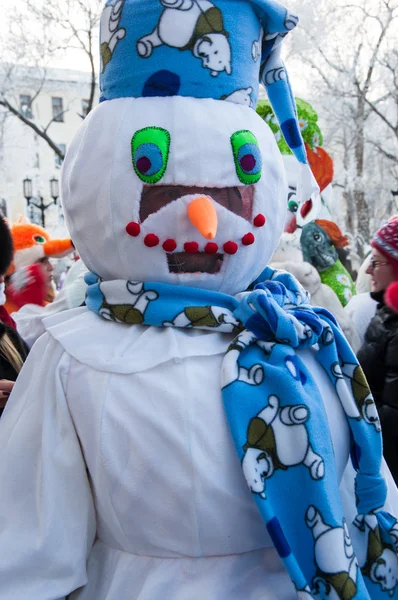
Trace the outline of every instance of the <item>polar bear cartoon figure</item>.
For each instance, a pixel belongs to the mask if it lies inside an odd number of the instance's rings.
[[[291,405],[281,408],[279,398],[271,394],[268,405],[250,422],[248,430],[247,443],[244,447],[245,454],[242,463],[243,471],[250,490],[265,499],[265,480],[271,477],[277,469],[286,470],[291,467],[303,464],[309,469],[311,477],[315,480],[321,480],[324,476],[324,462],[321,456],[315,453],[310,444],[307,430],[305,424],[309,417],[308,407],[301,405]]]
[[[256,364],[249,368],[238,365],[238,358],[242,351],[254,343],[258,344],[256,337],[252,332],[244,329],[237,337],[228,349],[223,363],[222,376],[222,387],[224,388],[237,381],[243,382],[249,385],[256,386],[261,385],[264,379],[264,370],[261,364]]]
[[[253,106],[253,101],[251,95],[253,92],[253,87],[243,88],[235,91],[227,96],[223,96],[221,99],[226,101],[244,105],[251,107]]]
[[[381,426],[376,407],[365,377],[361,368],[359,365],[347,363],[341,365],[337,363],[333,366],[333,374],[336,378],[335,386],[344,407],[344,409],[348,417],[357,420],[364,419],[366,423],[374,426],[377,432],[381,432]]]
[[[101,45],[100,47],[102,63],[102,71],[103,73],[108,63],[111,61],[114,50],[118,42],[125,37],[127,31],[123,28],[119,28],[122,13],[125,0],[112,0],[107,3],[101,17],[101,34]]]
[[[398,559],[395,548],[391,545],[383,543],[377,521],[374,515],[358,515],[354,522],[355,526],[365,537],[358,546],[357,557],[363,574],[369,577],[372,582],[378,584],[383,592],[386,592],[391,598],[393,596],[398,583]],[[389,532],[394,544],[396,544],[396,536],[397,524],[396,522]]]
[[[358,564],[356,559],[346,523],[344,522],[342,527],[332,527],[326,523],[318,509],[314,506],[310,506],[307,510],[305,519],[307,525],[312,531],[314,542],[315,563],[317,568],[317,574],[313,581],[313,598],[317,600],[352,600],[357,595],[357,582]],[[343,553],[339,550],[344,547]]]
[[[106,290],[106,284],[100,284],[100,290],[103,296],[103,301],[99,312],[104,319],[122,323],[135,324],[143,324],[146,311],[150,302],[158,298],[157,292],[150,290],[144,290],[144,283],[137,283],[129,281],[126,283],[125,296],[121,302],[120,295],[117,300]]]
[[[237,334],[242,330],[239,326],[239,322],[227,311],[219,307],[205,306],[199,306],[195,307],[188,307],[182,312],[177,315],[173,321],[165,322],[164,325],[184,328],[186,327],[215,329],[224,332]]]
[[[225,71],[230,76],[232,72],[232,59],[228,33],[224,28],[222,12],[211,2],[207,0],[159,0],[164,8],[158,23],[153,32],[139,39],[137,43],[137,53],[143,58],[148,58],[152,55],[154,48],[164,45],[183,51],[190,50],[194,57],[201,59],[203,68],[210,70],[211,75],[215,77],[220,73]]]
[[[342,365],[341,369],[343,375],[349,383],[359,412],[359,418],[363,418],[368,425],[373,425],[378,433],[381,431],[381,426],[376,406],[364,374],[360,366],[356,364],[347,363]]]

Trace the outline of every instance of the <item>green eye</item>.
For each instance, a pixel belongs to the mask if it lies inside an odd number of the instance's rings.
[[[40,244],[42,244],[46,243],[46,239],[43,236],[39,235],[35,235],[34,237],[33,235],[33,239],[36,243]]]
[[[296,201],[292,200],[291,199],[288,203],[288,210],[293,213],[297,213],[298,209],[298,204]]]
[[[148,127],[136,132],[132,139],[131,145],[132,151],[132,159],[135,172],[144,183],[153,184],[157,183],[163,176],[166,170],[169,158],[170,144],[170,135],[167,130],[157,127]]]
[[[248,185],[256,183],[261,179],[262,159],[257,139],[254,134],[247,130],[242,130],[232,134],[231,141],[237,174],[239,179],[243,184]]]

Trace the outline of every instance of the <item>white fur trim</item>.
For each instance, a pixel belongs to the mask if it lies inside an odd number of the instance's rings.
[[[35,263],[39,260],[45,257],[43,245],[34,245],[34,246],[15,252],[14,257],[14,263],[16,270],[26,267]]]

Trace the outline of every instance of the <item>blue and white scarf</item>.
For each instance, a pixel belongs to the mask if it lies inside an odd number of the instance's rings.
[[[215,292],[156,283],[121,281],[102,282],[94,273],[85,278],[88,285],[87,306],[106,319],[122,323],[206,329],[235,335],[222,363],[222,395],[226,414],[244,475],[276,548],[294,584],[300,599],[363,600],[369,599],[398,598],[398,522],[382,509],[386,501],[387,487],[381,475],[382,443],[379,420],[373,399],[359,364],[332,316],[324,309],[310,307],[308,294],[290,274],[266,269],[263,282],[238,298]],[[332,442],[322,396],[310,372],[296,351],[303,348],[313,348],[318,361],[335,387],[351,431],[351,458],[356,472],[357,516],[350,529],[345,521],[339,491]]]

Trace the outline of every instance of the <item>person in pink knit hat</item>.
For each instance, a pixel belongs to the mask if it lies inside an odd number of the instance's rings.
[[[371,243],[372,247],[372,256],[367,271],[371,278],[372,291],[371,296],[378,304],[376,313],[369,325],[365,335],[365,341],[358,353],[358,359],[364,371],[376,403],[380,418],[383,436],[384,455],[395,480],[398,484],[398,215],[395,215],[377,231]]]

